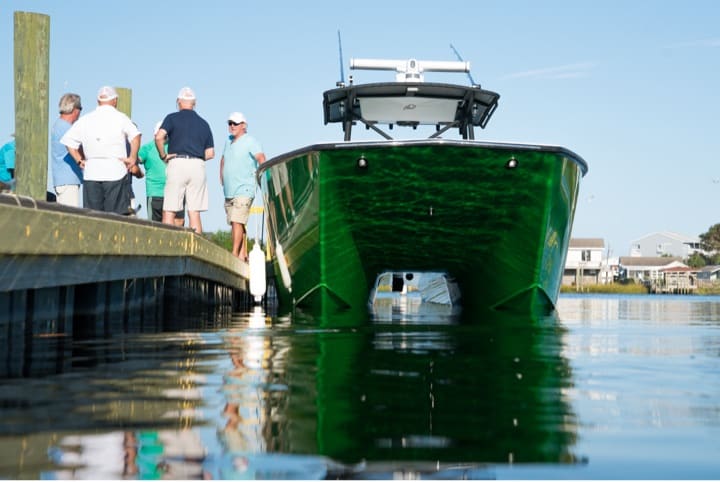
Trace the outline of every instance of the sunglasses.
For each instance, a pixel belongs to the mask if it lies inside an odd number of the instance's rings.
[[[237,123],[232,121],[228,121],[228,126],[237,126],[241,124],[242,123]]]

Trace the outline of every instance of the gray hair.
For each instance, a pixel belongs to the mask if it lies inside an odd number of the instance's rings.
[[[81,100],[80,96],[76,94],[72,93],[66,93],[60,98],[59,105],[59,110],[60,114],[68,114],[72,113],[75,108],[82,109]]]

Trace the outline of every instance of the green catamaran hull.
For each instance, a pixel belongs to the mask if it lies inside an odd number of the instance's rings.
[[[377,275],[386,270],[445,271],[459,283],[463,309],[490,309],[537,313],[552,311],[558,296],[581,178],[587,168],[583,160],[565,148],[555,147],[432,139],[417,141],[349,142],[311,146],[268,161],[260,168],[269,220],[269,245],[273,255],[280,303],[284,308],[297,307],[316,313],[329,313],[344,309],[367,309],[368,296]]]

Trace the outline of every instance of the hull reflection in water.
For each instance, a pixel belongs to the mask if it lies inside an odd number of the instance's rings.
[[[342,462],[373,461],[423,461],[497,463],[573,462],[577,458],[572,452],[576,437],[574,417],[562,392],[571,384],[569,363],[561,356],[561,329],[555,316],[541,317],[529,320],[527,316],[500,315],[491,312],[431,318],[417,312],[408,318],[396,312],[394,317],[377,316],[373,324],[353,334],[339,330],[317,333],[320,355],[317,365],[317,425],[316,430],[317,452]],[[294,367],[291,353],[288,368]]]

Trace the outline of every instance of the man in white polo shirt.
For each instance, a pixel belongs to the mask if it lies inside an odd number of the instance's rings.
[[[141,140],[141,135],[136,125],[123,113],[116,109],[118,96],[114,88],[108,86],[100,87],[97,97],[98,107],[92,112],[78,119],[61,139],[62,144],[66,145],[69,153],[75,161],[83,170],[84,183],[83,204],[85,208],[125,215],[129,215],[130,193],[127,187],[127,173],[136,163]],[[130,147],[129,156],[127,149],[128,143]]]

